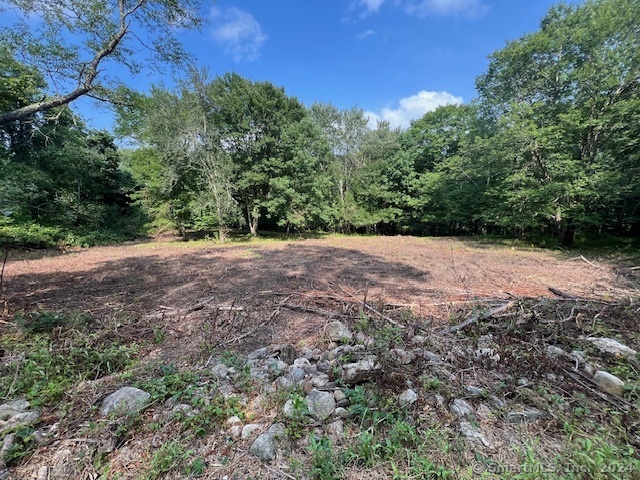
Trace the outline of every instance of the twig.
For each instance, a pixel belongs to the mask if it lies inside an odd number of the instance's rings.
[[[553,287],[548,287],[548,290],[555,295],[566,299],[575,300],[579,299],[576,296],[566,293],[557,289]]]
[[[289,297],[279,304],[278,304],[277,308],[273,311],[269,318],[250,331],[243,334],[230,340],[225,341],[220,343],[219,345],[226,345],[240,340],[254,333],[271,321],[280,313],[281,308],[287,306],[286,303],[290,298],[291,296]]]
[[[454,333],[470,325],[479,321],[485,320],[499,313],[501,313],[507,310],[515,305],[515,302],[510,302],[481,315],[477,315],[468,319],[461,323],[444,330],[440,333]]]
[[[595,268],[599,268],[598,266],[588,260],[582,255],[580,255],[580,258],[585,262],[591,266]]]
[[[342,289],[343,292],[355,300],[359,303],[363,305],[363,307],[395,326],[402,329],[406,328],[391,318],[381,313],[369,305],[363,302],[356,297],[350,293]]]

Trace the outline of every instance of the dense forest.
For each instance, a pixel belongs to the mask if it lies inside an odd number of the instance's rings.
[[[222,240],[234,229],[247,229],[253,236],[262,230],[448,235],[491,234],[519,237],[551,237],[568,247],[577,236],[640,235],[640,9],[636,0],[594,0],[575,5],[556,4],[542,19],[539,30],[511,42],[490,56],[488,68],[476,81],[478,97],[467,105],[439,107],[401,131],[382,121],[372,130],[362,108],[341,109],[323,102],[306,106],[269,81],[252,81],[232,72],[216,77],[193,65],[175,89],[157,85],[147,93],[127,92],[126,102],[110,97],[117,112],[116,140],[110,133],[89,129],[68,106],[70,101],[47,102],[47,87],[39,64],[22,59],[14,37],[0,36],[0,244],[17,245],[91,244],[125,239],[159,231],[208,232]],[[45,105],[40,109],[25,108],[36,104]]]

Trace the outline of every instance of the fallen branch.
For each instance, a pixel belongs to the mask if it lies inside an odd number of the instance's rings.
[[[481,315],[477,315],[468,319],[461,323],[444,330],[440,333],[454,333],[466,327],[479,321],[485,320],[490,318],[497,314],[501,313],[507,310],[515,305],[515,302],[510,302]]]
[[[395,326],[402,329],[406,328],[391,318],[381,313],[366,303],[356,297],[350,293],[341,288],[342,291],[357,302],[359,303],[366,309],[383,319]]]
[[[579,298],[575,296],[559,290],[553,287],[548,287],[548,290],[555,295],[565,299],[576,300],[580,299]]]
[[[241,340],[254,333],[271,321],[280,313],[282,307],[287,306],[286,303],[289,300],[290,296],[289,297],[279,304],[278,304],[277,308],[273,311],[269,318],[250,331],[232,339],[222,342],[218,345],[227,345],[234,342]]]
[[[582,255],[580,255],[580,258],[585,262],[591,266],[595,268],[599,268],[599,267],[587,259]]]
[[[5,267],[7,262],[9,250],[8,248],[5,248],[3,259],[2,268],[0,274],[0,293],[2,292],[3,288],[3,282]]]

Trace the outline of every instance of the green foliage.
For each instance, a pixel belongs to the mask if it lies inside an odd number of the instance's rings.
[[[311,467],[309,474],[310,478],[320,480],[338,480],[343,478],[343,470],[337,455],[333,450],[331,441],[324,436],[319,439],[314,435],[310,436],[309,448],[312,454]]]
[[[13,432],[14,438],[13,444],[6,452],[4,459],[8,468],[17,465],[32,455],[37,447],[37,444],[33,435],[34,431],[33,428],[26,426],[20,426]]]
[[[150,463],[148,472],[144,477],[145,480],[152,480],[173,472],[180,471],[188,475],[198,476],[203,474],[207,464],[199,457],[194,457],[195,451],[188,448],[177,439],[167,443],[163,443],[159,449],[154,453]]]
[[[1,345],[6,351],[16,355],[24,355],[24,360],[16,365],[0,365],[0,391],[5,392],[6,397],[23,396],[35,406],[40,406],[58,400],[78,382],[84,380],[91,380],[122,371],[133,362],[138,352],[138,345],[121,345],[117,343],[105,343],[95,334],[77,330],[86,326],[86,317],[77,315],[69,317],[58,313],[39,311],[22,317],[28,335],[6,336],[0,340]],[[42,332],[54,332],[50,336]]]

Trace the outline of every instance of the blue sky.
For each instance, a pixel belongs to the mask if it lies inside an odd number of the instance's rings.
[[[211,22],[199,33],[191,32],[181,35],[186,49],[215,76],[234,71],[253,80],[269,80],[308,105],[316,101],[331,103],[340,108],[361,107],[374,119],[379,118],[389,120],[393,126],[407,127],[411,121],[442,104],[468,102],[476,96],[475,78],[487,69],[487,56],[523,34],[537,30],[541,18],[555,1],[551,0],[341,0],[310,1],[300,0],[219,0],[206,5],[204,13]],[[109,128],[113,119],[110,114],[85,100],[75,104],[82,115],[96,128]],[[158,82],[162,78],[143,75],[127,82],[141,90],[147,90],[151,82]]]

